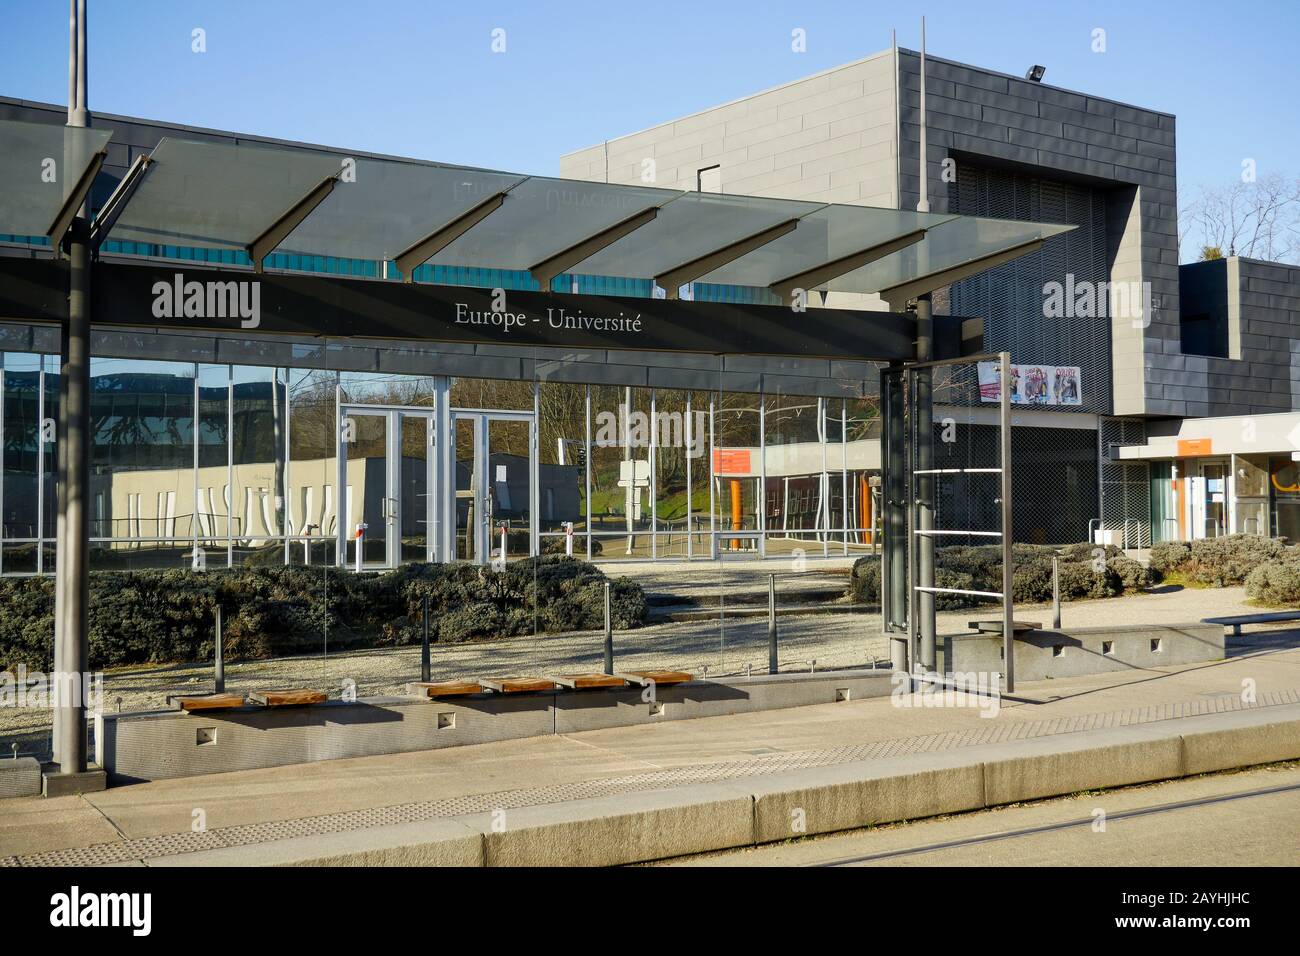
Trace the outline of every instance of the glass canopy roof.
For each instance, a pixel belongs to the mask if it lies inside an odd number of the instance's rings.
[[[0,120],[0,232],[27,236],[50,235],[63,207],[71,200],[85,198],[75,194],[87,171],[102,158],[111,134],[105,130]]]
[[[895,305],[1031,251],[1043,241],[1075,227],[834,204],[556,179],[432,163],[362,157],[327,151],[192,141],[167,137],[133,173],[106,222],[96,227],[111,239],[247,251],[257,268],[270,251],[398,262],[406,280],[420,263],[530,271],[544,285],[561,272],[656,280],[674,297],[680,284],[695,281],[769,288],[786,298],[797,288],[881,294]],[[0,232],[36,235],[54,230],[72,184],[101,159],[109,131],[0,121]],[[43,161],[64,156],[57,185],[42,180]]]

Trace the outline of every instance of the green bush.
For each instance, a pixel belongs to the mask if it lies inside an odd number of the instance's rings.
[[[1156,579],[1151,570],[1124,555],[1120,549],[1079,543],[1061,549],[1059,564],[1060,589],[1063,600],[1110,597],[1149,586]],[[994,545],[944,548],[936,550],[936,586],[1000,592],[1002,588],[1002,548]],[[1016,603],[1040,603],[1052,600],[1052,557],[1056,552],[1052,547],[1018,544],[1013,546],[1012,597]],[[851,571],[848,598],[855,603],[878,604],[880,583],[879,560],[864,556],[856,561]],[[991,601],[968,595],[939,595],[936,606],[942,610],[976,606]]]
[[[1286,560],[1259,565],[1247,575],[1245,583],[1247,595],[1250,599],[1265,606],[1282,607],[1300,607],[1300,561],[1292,556]]]
[[[610,579],[612,626],[621,630],[638,627],[648,614],[641,586],[627,579],[612,580],[588,563],[560,555],[510,562],[502,572],[469,564],[415,564],[377,575],[359,574],[332,567],[258,566],[200,572],[181,570],[104,571],[92,573],[89,624],[90,664],[95,669],[134,664],[210,660],[213,654],[213,609],[222,606],[225,656],[232,661],[318,652],[326,644],[332,650],[411,644],[421,640],[424,600],[428,598],[432,639],[459,642],[542,632],[593,629],[604,625],[604,585]],[[0,578],[0,669],[15,669],[20,662],[30,669],[48,670],[52,666],[54,582],[50,577]]]
[[[1189,583],[1214,587],[1241,585],[1255,568],[1284,560],[1290,552],[1280,541],[1256,535],[1238,534],[1190,542],[1168,542],[1155,545],[1151,552],[1151,566],[1162,575],[1178,574]]]

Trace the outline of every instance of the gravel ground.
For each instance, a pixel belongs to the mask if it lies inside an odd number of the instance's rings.
[[[710,617],[706,620],[664,623],[614,634],[617,669],[676,668],[711,676],[767,670],[767,619]],[[420,648],[403,647],[227,664],[227,690],[243,691],[283,686],[312,686],[338,697],[347,679],[355,682],[359,696],[401,693],[405,682],[419,678]],[[599,632],[577,632],[515,638],[485,643],[433,646],[432,656],[433,679],[580,672],[601,669],[604,640]],[[888,652],[878,612],[792,615],[779,617],[781,657],[783,670],[827,669],[887,664]],[[1246,603],[1243,587],[1216,589],[1160,589],[1121,598],[1067,603],[1063,608],[1063,627],[1200,621],[1204,617],[1257,612]],[[211,664],[198,665],[165,665],[114,670],[105,675],[105,710],[126,712],[165,708],[167,694],[210,692]],[[19,740],[25,753],[49,736],[50,712],[31,708],[4,708],[0,710],[0,751],[7,754],[11,740]],[[997,617],[997,608],[939,613],[938,633],[966,633],[968,620]],[[672,582],[643,581],[649,591],[692,592],[708,583],[694,578]],[[1051,624],[1050,606],[1017,606],[1017,619]],[[766,574],[756,581],[751,573],[748,580],[722,580],[729,590],[766,589]],[[834,574],[808,574],[805,585],[822,587]],[[713,594],[721,582],[714,577]]]

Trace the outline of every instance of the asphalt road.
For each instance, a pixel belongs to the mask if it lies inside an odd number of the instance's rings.
[[[743,866],[1135,866],[1294,866],[1300,863],[1300,761],[1284,765],[1081,795],[979,812],[672,861],[668,865]]]

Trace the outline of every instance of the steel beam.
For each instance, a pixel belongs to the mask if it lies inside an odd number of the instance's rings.
[[[92,252],[97,252],[112,230],[117,220],[128,204],[153,163],[152,157],[146,154],[140,154],[133,162],[131,166],[96,215],[91,227],[90,242]]]
[[[974,275],[1033,252],[1040,248],[1045,240],[1041,238],[1035,238],[998,252],[971,260],[953,267],[924,275],[895,286],[878,290],[878,294],[890,304],[891,309],[898,310],[904,307],[906,303],[924,294],[932,292]]]
[[[264,259],[290,234],[294,231],[321,202],[330,195],[338,179],[337,173],[324,179],[283,213],[247,246],[247,252],[252,261],[255,272],[260,273],[264,270]]]
[[[627,235],[654,220],[660,207],[654,206],[635,213],[616,223],[558,252],[528,269],[529,273],[538,281],[541,291],[549,291],[552,280]]]
[[[414,243],[394,258],[406,284],[413,282],[413,271],[499,208],[503,203],[508,191],[503,190],[492,194]]]
[[[672,268],[654,277],[654,282],[664,289],[669,300],[678,299],[680,286],[689,283],[738,259],[752,251],[793,231],[799,224],[799,218],[793,218],[760,231]]]
[[[786,305],[792,305],[792,296],[795,289],[812,290],[830,281],[923,240],[927,230],[923,228],[890,239],[884,242],[875,244],[801,272],[787,276],[772,283],[769,288],[780,297]]]

